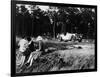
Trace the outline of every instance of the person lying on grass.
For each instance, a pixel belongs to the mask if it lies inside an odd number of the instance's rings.
[[[30,64],[29,65],[27,68],[31,67],[34,60],[36,60],[40,55],[41,57],[41,55],[44,50],[44,46],[43,48],[44,44],[43,46],[43,41],[39,39],[40,40],[33,40],[29,46],[29,49],[32,51],[29,57],[29,58],[25,64],[26,65]],[[38,49],[34,50],[32,48],[34,47],[35,49],[38,45]]]

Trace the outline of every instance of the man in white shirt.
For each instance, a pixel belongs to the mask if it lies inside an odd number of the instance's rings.
[[[31,40],[30,38],[24,39],[26,38],[24,38],[20,40],[18,44],[19,48],[19,52],[21,52],[23,56],[22,55],[21,60],[18,61],[21,61],[17,64],[21,66],[19,67],[22,67],[26,59],[27,57],[28,59],[29,51],[25,50],[27,49],[29,44],[30,44]],[[17,54],[17,56],[18,56],[18,55]]]

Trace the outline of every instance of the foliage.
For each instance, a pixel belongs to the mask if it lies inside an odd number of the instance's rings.
[[[25,4],[24,6],[23,4],[19,6],[17,4],[16,7],[16,31],[18,35],[22,35],[33,36],[41,35],[48,32],[53,36],[55,37],[57,34],[58,33],[63,33],[67,32],[76,33],[82,33],[84,36],[84,38],[93,38],[95,37],[96,23],[96,13],[94,8],[72,7],[61,7],[47,6],[50,7],[46,10],[42,10],[38,5],[29,5],[27,9],[26,5]]]

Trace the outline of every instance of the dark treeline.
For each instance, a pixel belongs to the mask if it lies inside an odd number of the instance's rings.
[[[31,9],[29,9],[25,7],[27,5],[23,5],[17,6],[16,4],[16,35],[21,36],[34,36],[43,35],[44,33],[47,34],[47,33],[51,34],[52,37],[54,37],[58,34],[56,33],[64,33],[68,32],[73,33],[79,33],[83,34],[84,38],[95,38],[96,23],[95,25],[96,22],[95,19],[96,18],[95,9],[93,8],[86,8],[70,7],[53,7],[49,6],[49,9],[46,11],[45,11],[41,9],[35,5],[30,5],[29,8]]]

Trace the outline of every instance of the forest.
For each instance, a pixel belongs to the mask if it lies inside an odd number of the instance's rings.
[[[95,38],[96,28],[96,13],[95,8],[78,7],[72,7],[68,6],[70,7],[57,6],[35,5],[16,4],[16,18],[15,16],[16,24],[16,35],[21,36],[32,36],[37,37],[39,35],[45,35],[43,34],[49,35],[55,38],[58,33],[67,33],[65,32],[74,33],[78,33],[83,34],[83,38],[88,39],[93,39]],[[48,7],[48,8],[44,10],[45,9],[42,9],[46,7]],[[43,6],[43,8],[39,8],[42,6]]]

